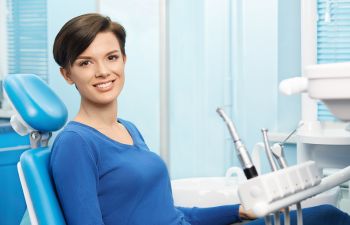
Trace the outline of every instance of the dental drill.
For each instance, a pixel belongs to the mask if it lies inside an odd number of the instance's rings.
[[[256,169],[245,146],[242,142],[238,135],[235,127],[234,124],[231,119],[230,119],[222,108],[217,108],[216,112],[220,115],[226,124],[235,145],[236,153],[242,167],[245,175],[247,179],[250,179],[254,177],[258,176],[257,170]]]

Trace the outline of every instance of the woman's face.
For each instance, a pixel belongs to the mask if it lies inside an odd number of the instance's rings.
[[[70,84],[75,84],[81,96],[82,103],[97,105],[104,105],[114,103],[116,99],[119,95],[123,87],[125,79],[124,74],[125,60],[127,59],[122,54],[118,40],[112,32],[102,32],[97,34],[94,40],[84,52],[80,54],[69,69],[61,69],[61,72],[65,79]]]

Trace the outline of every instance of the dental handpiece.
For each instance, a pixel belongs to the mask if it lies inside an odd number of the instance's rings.
[[[278,169],[273,157],[274,156],[270,146],[268,137],[267,132],[268,134],[268,129],[265,128],[261,129],[261,130],[263,137],[266,154],[271,167],[272,171],[277,171]],[[285,218],[285,223],[286,225],[290,225],[290,220],[289,209],[290,208],[286,207],[284,212]],[[279,212],[275,212],[273,213],[274,217],[274,224],[276,225],[280,225],[280,219]]]
[[[280,168],[287,168],[288,166],[285,158],[283,149],[283,145],[279,143],[275,143],[271,148],[273,154],[275,158],[276,158]]]
[[[278,168],[277,167],[273,158],[273,156],[269,142],[267,134],[268,130],[266,128],[262,128],[264,129],[261,129],[262,135],[263,135],[264,145],[266,153],[270,166],[272,170],[273,171],[277,171]]]
[[[280,168],[286,168],[288,167],[284,154],[283,147],[284,145],[291,136],[302,126],[303,126],[303,122],[301,122],[281,143],[275,143],[272,147],[271,149],[273,154],[277,160],[279,164]],[[302,225],[303,223],[303,217],[302,213],[301,204],[299,201],[297,204],[296,202],[297,212],[297,223],[298,225]],[[284,212],[285,216],[285,225],[290,225],[290,220],[289,209],[290,208],[286,207]]]
[[[286,168],[288,167],[287,162],[284,155],[284,151],[283,147],[284,145],[289,139],[304,123],[302,122],[300,122],[296,128],[291,132],[287,135],[287,136],[283,141],[279,143],[275,143],[271,148],[271,150],[274,156],[277,160],[280,167],[281,168]]]
[[[232,138],[235,145],[237,156],[243,169],[245,175],[247,179],[249,179],[258,176],[257,170],[256,169],[245,146],[242,142],[238,135],[235,127],[232,121],[227,115],[222,108],[217,108],[217,112],[222,118],[226,124],[228,128],[230,134]]]

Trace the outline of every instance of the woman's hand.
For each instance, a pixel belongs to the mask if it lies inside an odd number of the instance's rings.
[[[255,214],[250,210],[245,210],[242,206],[241,204],[239,207],[239,217],[244,220],[252,220],[257,218]]]

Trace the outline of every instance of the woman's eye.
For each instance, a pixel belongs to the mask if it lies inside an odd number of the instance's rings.
[[[110,55],[109,57],[108,55],[108,60],[115,61],[120,57],[117,55]]]
[[[88,66],[90,63],[90,61],[86,60],[87,61],[83,61],[79,63],[79,66]]]

